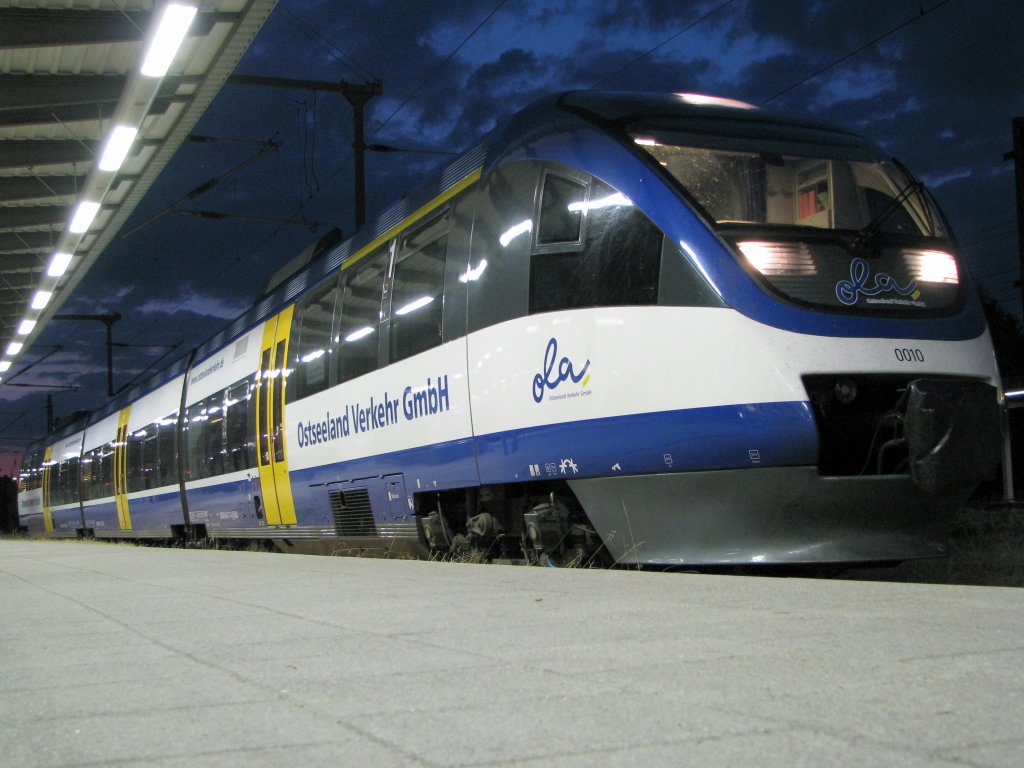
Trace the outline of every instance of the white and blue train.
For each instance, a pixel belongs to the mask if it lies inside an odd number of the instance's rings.
[[[469,551],[488,558],[674,565],[782,564],[887,561],[944,554],[950,516],[998,460],[1002,393],[982,309],[946,222],[919,182],[875,145],[841,128],[732,101],[688,95],[574,92],[543,99],[518,114],[445,169],[432,186],[399,203],[346,242],[323,248],[232,325],[170,370],[69,430],[48,437],[28,451],[20,476],[21,524],[45,536],[262,539],[286,549],[316,545],[336,552]]]

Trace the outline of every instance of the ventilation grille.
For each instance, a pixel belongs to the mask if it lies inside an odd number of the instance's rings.
[[[347,491],[335,490],[329,490],[330,505],[336,532],[340,536],[365,537],[377,537],[377,532],[370,504],[368,492],[365,488]]]

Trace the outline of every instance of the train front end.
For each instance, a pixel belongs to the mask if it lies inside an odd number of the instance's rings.
[[[673,215],[666,194],[637,191],[657,224],[727,305],[679,315],[676,367],[721,393],[718,407],[733,408],[751,427],[717,435],[713,425],[688,437],[709,450],[726,440],[732,457],[718,466],[640,476],[592,478],[571,485],[598,531],[629,531],[609,547],[620,562],[722,564],[892,561],[946,555],[950,517],[982,480],[995,475],[1001,453],[1000,386],[991,343],[975,289],[942,215],[920,182],[869,141],[827,124],[763,112],[743,104],[678,96],[628,101],[585,94],[566,96],[563,106],[617,134],[682,204]],[[663,293],[659,305],[685,304]]]

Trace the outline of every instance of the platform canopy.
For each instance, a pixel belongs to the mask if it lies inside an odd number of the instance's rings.
[[[148,2],[137,0],[0,0],[0,378],[17,362],[117,234],[207,108],[260,29],[277,0],[187,0]],[[188,26],[163,75],[159,61],[148,58],[162,21],[172,16]],[[116,132],[128,154],[115,167],[116,154],[105,154]]]

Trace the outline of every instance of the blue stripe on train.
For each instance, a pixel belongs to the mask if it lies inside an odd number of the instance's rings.
[[[480,436],[477,441],[482,484],[552,477],[591,477],[615,474],[640,474],[671,471],[689,471],[761,466],[813,465],[817,462],[818,441],[812,413],[806,401],[723,406],[621,416],[517,430]]]
[[[812,413],[806,401],[723,406],[623,416],[528,428],[484,435],[476,439],[476,463],[469,439],[450,442],[292,472],[292,489],[300,525],[331,525],[327,492],[333,484],[363,479],[368,486],[387,475],[402,475],[409,495],[419,492],[556,477],[563,478],[768,466],[814,465],[817,461],[818,439]]]
[[[129,512],[133,530],[138,531],[169,531],[172,525],[182,525],[184,521],[180,500],[180,493],[175,489],[170,491],[139,497],[134,497],[129,500]]]
[[[210,529],[225,528],[254,528],[262,524],[252,499],[252,493],[259,493],[258,471],[255,467],[251,469],[252,479],[235,479],[215,485],[187,489],[190,523],[205,525]]]
[[[532,479],[588,477],[765,466],[813,465],[817,462],[818,441],[812,413],[806,401],[722,406],[630,415],[519,429],[484,435],[474,441],[468,438],[299,470],[291,471],[292,492],[299,526],[332,526],[328,491],[338,485],[375,487],[387,475],[402,475],[407,494],[485,484],[528,481]],[[188,491],[191,521],[212,527],[243,528],[260,526],[252,496],[260,493],[254,467],[252,480],[235,480]],[[133,501],[132,514],[135,522],[136,506]]]

